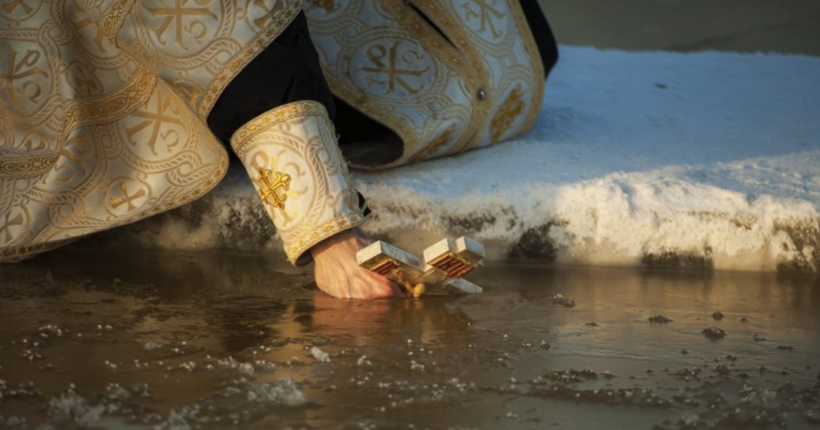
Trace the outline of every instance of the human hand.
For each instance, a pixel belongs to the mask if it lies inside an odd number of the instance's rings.
[[[311,248],[315,269],[315,279],[318,287],[328,295],[338,298],[365,299],[365,300],[393,296],[403,296],[402,290],[394,283],[382,276],[358,266],[356,255],[358,251],[374,242],[357,227],[337,234],[323,241]]]

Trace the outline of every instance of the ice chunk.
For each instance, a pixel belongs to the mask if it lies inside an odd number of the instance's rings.
[[[299,390],[295,383],[291,378],[283,377],[272,383],[261,383],[253,385],[249,390],[247,395],[248,401],[255,402],[271,403],[294,407],[303,405],[307,403],[307,398],[301,390]]]
[[[329,354],[323,351],[317,347],[313,346],[310,351],[312,355],[317,361],[322,362],[331,362]]]

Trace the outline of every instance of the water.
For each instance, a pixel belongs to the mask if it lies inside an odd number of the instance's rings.
[[[240,252],[178,253],[144,251],[101,254],[92,248],[62,249],[21,265],[0,267],[0,428],[96,428],[132,429],[379,428],[522,428],[633,429],[722,428],[816,428],[820,417],[820,291],[817,279],[754,273],[722,273],[492,264],[470,278],[487,291],[476,297],[436,297],[365,302],[334,300],[315,290],[309,272],[287,266],[281,259]],[[726,332],[723,338],[708,338],[701,331],[714,326]],[[649,323],[648,318],[659,315],[673,320],[665,324]]]

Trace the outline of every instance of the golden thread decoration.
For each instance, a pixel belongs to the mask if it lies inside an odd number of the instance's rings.
[[[267,204],[273,207],[277,207],[284,210],[287,197],[286,192],[290,189],[291,179],[290,175],[280,172],[274,172],[270,170],[259,168],[259,176],[256,181],[260,189],[259,193],[262,200]]]

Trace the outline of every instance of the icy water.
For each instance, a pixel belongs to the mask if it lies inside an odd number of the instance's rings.
[[[820,285],[815,278],[783,278],[772,274],[705,273],[491,264],[471,278],[487,290],[476,297],[433,297],[365,302],[333,300],[314,289],[309,273],[288,267],[281,261],[247,253],[131,253],[120,255],[66,248],[24,264],[0,267],[0,428],[216,429],[297,428],[389,429],[396,428],[561,429],[814,428],[820,423]],[[702,330],[714,327],[725,332],[725,337],[708,337]]]

